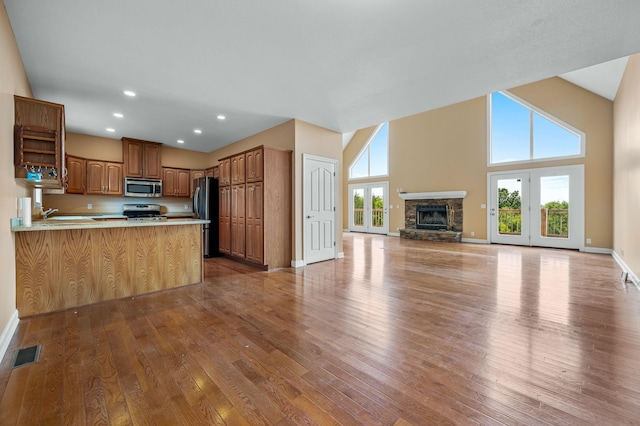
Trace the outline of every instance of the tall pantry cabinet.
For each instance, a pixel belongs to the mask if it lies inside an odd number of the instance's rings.
[[[292,152],[280,150],[266,146],[262,146],[220,160],[219,199],[220,251],[235,258],[259,265],[268,269],[290,266],[291,259],[292,217]]]

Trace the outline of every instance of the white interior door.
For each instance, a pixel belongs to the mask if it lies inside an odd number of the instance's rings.
[[[377,233],[384,234],[388,234],[388,182],[377,182],[379,183],[355,184],[349,185],[349,230],[355,232]]]
[[[530,245],[548,247],[584,249],[584,166],[578,165],[559,167],[532,169],[514,172],[489,174],[489,187],[490,199],[489,222],[491,243]]]
[[[336,258],[337,254],[336,241],[336,206],[335,202],[336,186],[335,174],[337,165],[335,160],[327,159],[304,154],[303,159],[303,230],[304,260],[306,264]]]

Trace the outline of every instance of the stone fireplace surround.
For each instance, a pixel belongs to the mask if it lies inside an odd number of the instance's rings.
[[[466,195],[466,191],[449,191],[445,192],[402,193],[398,195],[405,200],[405,228],[400,230],[400,234],[401,238],[436,241],[457,242],[461,242],[462,236],[463,210],[463,199]],[[417,229],[416,222],[416,206],[448,206],[454,213],[450,228],[441,230]]]

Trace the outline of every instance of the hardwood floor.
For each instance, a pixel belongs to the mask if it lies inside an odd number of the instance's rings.
[[[345,258],[299,268],[262,272],[224,258],[206,260],[205,283],[146,296],[111,302],[22,320],[0,367],[0,424],[221,424],[418,425],[441,424],[640,424],[640,296],[634,285],[621,283],[619,267],[610,256],[549,249],[426,242],[360,234],[345,234]],[[41,361],[12,370],[8,368],[14,349],[42,343]]]

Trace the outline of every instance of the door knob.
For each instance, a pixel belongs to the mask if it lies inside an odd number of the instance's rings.
[[[311,215],[307,216],[307,219],[310,219],[314,216],[309,216]]]

